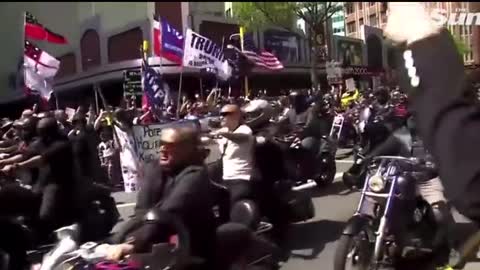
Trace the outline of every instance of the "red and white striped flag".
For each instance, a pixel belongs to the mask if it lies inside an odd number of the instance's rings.
[[[263,67],[272,70],[280,70],[284,68],[283,64],[279,61],[277,57],[271,53],[264,50],[260,51],[256,47],[254,43],[253,38],[249,35],[245,35],[244,42],[244,49],[242,53],[246,56],[248,60],[255,64],[255,66]]]

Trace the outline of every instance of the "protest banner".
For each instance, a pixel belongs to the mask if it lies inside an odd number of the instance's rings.
[[[187,121],[180,121],[163,124],[139,125],[135,125],[133,128],[133,134],[136,145],[138,161],[142,164],[146,164],[151,162],[159,158],[160,144],[160,139],[161,131],[166,128],[170,127],[181,126],[190,126],[195,128],[199,128],[196,121],[185,120]]]
[[[133,127],[133,134],[137,148],[137,155],[139,162],[144,164],[149,163],[159,157],[160,143],[160,137],[161,131],[167,124],[154,124],[150,125],[144,125],[146,126],[137,125]]]
[[[208,68],[214,70],[217,76],[226,81],[231,75],[231,68],[224,56],[223,48],[219,46],[209,39],[198,34],[187,28],[185,39],[185,43],[183,61],[183,66],[202,69]]]
[[[124,190],[128,193],[133,192],[137,190],[139,175],[139,163],[137,162],[138,158],[135,149],[135,142],[133,136],[132,136],[118,127],[114,126],[115,131],[117,140],[117,144],[120,148],[120,162],[124,184]]]

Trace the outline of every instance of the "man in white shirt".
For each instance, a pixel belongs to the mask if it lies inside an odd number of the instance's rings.
[[[238,105],[225,105],[221,111],[222,121],[221,123],[223,128],[216,132],[216,135],[223,137],[218,142],[222,154],[223,172],[223,177],[224,183],[229,189],[231,193],[231,199],[232,203],[236,202],[241,199],[251,198],[252,194],[251,182],[250,182],[253,169],[254,138],[252,134],[252,130],[246,125],[242,123],[242,114]]]

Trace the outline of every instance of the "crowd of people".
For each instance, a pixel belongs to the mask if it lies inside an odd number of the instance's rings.
[[[390,153],[396,137],[395,131],[405,128],[414,141],[421,141],[438,166],[438,175],[418,184],[421,194],[432,207],[437,222],[446,228],[450,227],[451,218],[443,190],[444,185],[447,197],[459,211],[478,223],[480,219],[478,204],[478,166],[476,159],[478,152],[478,102],[468,99],[473,91],[467,90],[461,61],[454,48],[454,43],[449,34],[433,28],[412,38],[400,35],[390,25],[389,32],[393,39],[408,43],[408,49],[415,57],[418,75],[407,72],[411,79],[403,87],[403,94],[397,89],[356,90],[351,88],[343,94],[335,90],[322,95],[305,91],[293,91],[286,96],[271,100],[263,96],[233,99],[221,95],[221,91],[215,89],[203,100],[199,97],[184,99],[178,111],[173,100],[161,113],[154,109],[114,108],[108,106],[97,115],[92,105],[89,109],[80,106],[70,118],[64,110],[40,112],[36,108],[25,110],[18,120],[3,119],[0,128],[0,166],[3,179],[14,177],[19,179],[20,185],[1,186],[0,195],[0,216],[19,214],[36,218],[40,230],[46,233],[73,220],[74,209],[82,202],[82,191],[92,183],[99,183],[113,187],[121,185],[122,179],[118,144],[113,127],[128,131],[136,124],[150,124],[178,118],[196,121],[211,114],[221,117],[220,129],[209,133],[208,137],[217,141],[220,148],[221,182],[229,191],[231,205],[244,198],[255,199],[253,180],[256,176],[255,143],[254,129],[248,121],[266,115],[265,119],[276,119],[276,123],[286,125],[289,130],[302,129],[297,133],[302,147],[315,154],[319,147],[319,138],[329,133],[334,116],[341,110],[346,115],[358,115],[357,107],[368,106],[380,117],[390,116],[387,139],[375,141],[380,129],[373,120],[365,130],[364,135],[369,141],[360,140],[359,145],[364,149],[365,160]],[[162,212],[175,213],[184,222],[190,233],[192,254],[204,258],[219,269],[226,269],[223,261],[214,260],[218,255],[214,240],[217,225],[212,210],[215,196],[210,181],[211,173],[204,164],[207,153],[196,128],[185,127],[165,128],[161,134],[158,160],[142,168],[142,181],[138,196],[134,217],[102,247],[110,260],[118,260],[126,255],[149,250],[152,244],[166,238],[169,232],[161,215]],[[158,215],[156,223],[144,223],[145,215],[153,209]],[[254,100],[260,100],[253,109],[243,114],[242,106]],[[414,92],[410,94],[408,108],[406,94],[412,87]],[[275,108],[278,114],[272,113]]]

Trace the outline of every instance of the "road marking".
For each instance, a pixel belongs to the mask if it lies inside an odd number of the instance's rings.
[[[338,173],[335,174],[335,179],[342,177],[344,172],[340,172]]]
[[[354,162],[353,160],[335,160],[337,164],[338,163],[351,164],[355,163]]]
[[[137,204],[135,203],[125,203],[121,204],[119,204],[118,203],[117,208],[122,208],[135,206]]]

